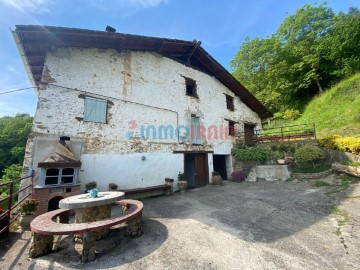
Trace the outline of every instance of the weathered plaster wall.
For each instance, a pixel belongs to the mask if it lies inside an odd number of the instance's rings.
[[[231,112],[226,107],[225,94],[235,96],[232,92],[214,78],[206,74],[154,53],[107,50],[70,48],[60,48],[46,56],[44,75],[45,81],[52,84],[44,84],[38,95],[39,100],[34,122],[33,133],[42,136],[66,135],[83,141],[82,156],[83,167],[80,172],[80,179],[86,182],[94,180],[99,181],[106,170],[107,179],[114,182],[115,178],[120,179],[118,184],[124,184],[124,187],[138,187],[163,183],[165,177],[176,177],[178,170],[183,171],[183,157],[179,154],[171,154],[175,150],[213,150],[215,154],[229,154],[234,142],[232,138],[226,139],[206,138],[202,146],[193,146],[190,141],[180,144],[175,136],[171,139],[161,140],[150,137],[145,140],[139,138],[141,125],[167,126],[190,125],[191,113],[200,116],[202,125],[206,127],[213,125],[227,127],[228,123],[225,119],[237,121],[236,129],[241,131],[243,122],[250,122],[260,126],[260,120],[256,113],[249,109],[237,96],[234,100],[235,111]],[[78,96],[83,94],[108,100],[108,123],[104,124],[82,121],[84,110],[84,99]],[[185,95],[185,76],[196,81],[199,100]],[[129,139],[125,136],[132,126],[135,138]],[[149,161],[142,162],[139,157],[143,155],[149,156]],[[152,167],[158,171],[155,175],[148,174]],[[209,170],[212,171],[212,159],[209,158]],[[36,162],[32,166],[36,167]]]

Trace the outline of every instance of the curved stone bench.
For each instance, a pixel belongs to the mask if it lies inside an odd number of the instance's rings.
[[[136,200],[125,199],[115,203],[123,208],[123,214],[117,217],[105,219],[93,222],[83,223],[77,223],[67,224],[68,218],[70,211],[69,209],[60,209],[43,214],[37,217],[29,224],[32,232],[32,240],[31,247],[29,251],[29,256],[32,258],[48,254],[48,253],[52,252],[54,235],[64,235],[81,234],[83,239],[82,260],[84,262],[90,261],[95,259],[95,250],[94,246],[97,236],[97,232],[105,230],[119,224],[127,223],[127,230],[126,234],[132,236],[138,236],[142,234],[141,217],[142,217],[143,203]],[[60,219],[60,223],[56,223],[58,218]]]

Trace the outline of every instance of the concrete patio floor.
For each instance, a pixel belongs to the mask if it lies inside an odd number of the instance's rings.
[[[113,230],[109,237],[98,242],[97,247],[98,255],[96,261],[85,264],[79,263],[79,255],[70,236],[59,238],[56,244],[58,251],[36,259],[29,259],[27,254],[29,247],[29,233],[25,233],[5,250],[0,251],[0,269],[59,269],[63,268],[86,269],[360,269],[360,201],[358,197],[340,200],[337,196],[326,196],[327,187],[317,188],[307,183],[278,182],[236,183],[226,181],[223,186],[210,186],[192,190],[183,195],[177,194],[167,197],[148,198],[144,200],[144,235],[138,238],[125,238],[117,230]],[[349,219],[344,226],[339,226],[336,215],[330,213],[331,205],[348,212]],[[347,192],[353,196],[360,196],[360,183],[351,185]]]

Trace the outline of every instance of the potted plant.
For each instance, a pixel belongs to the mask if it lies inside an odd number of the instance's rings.
[[[180,191],[180,193],[185,193],[188,184],[184,173],[179,172],[178,175],[178,187]]]
[[[31,220],[34,218],[34,213],[37,209],[37,207],[39,204],[39,202],[34,199],[27,199],[29,200],[25,200],[20,206],[20,216],[19,223],[22,230],[29,230]]]
[[[216,171],[215,170],[212,174],[212,184],[217,185],[222,185],[222,179],[220,173]]]
[[[89,190],[96,189],[97,185],[97,182],[96,181],[92,181],[86,184],[85,185],[85,193],[88,193]]]

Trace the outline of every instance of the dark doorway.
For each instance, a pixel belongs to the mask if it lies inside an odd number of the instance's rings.
[[[59,201],[63,199],[63,197],[59,196],[57,196],[49,200],[48,205],[48,212],[51,211],[59,209]]]
[[[213,155],[213,163],[214,171],[216,171],[220,173],[222,179],[227,179],[226,162],[226,155]]]
[[[244,133],[245,145],[251,146],[255,145],[254,138],[254,127],[256,126],[248,124],[244,124]]]
[[[208,170],[208,161],[207,154],[185,154],[184,157],[185,175],[188,181],[188,187],[191,188],[201,187],[205,186],[209,183]]]

